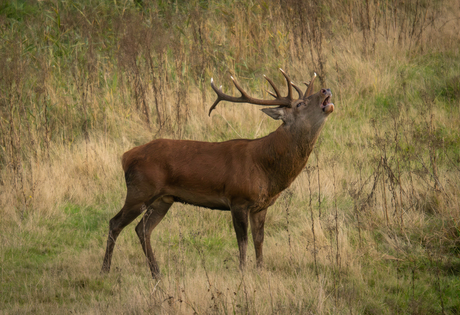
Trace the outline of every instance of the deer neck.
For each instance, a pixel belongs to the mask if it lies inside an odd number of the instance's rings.
[[[293,180],[298,176],[305,166],[320,132],[321,128],[317,130],[310,128],[295,128],[283,124],[278,129],[262,139],[262,146],[257,151],[260,164],[270,179],[270,193],[276,194],[289,187]]]

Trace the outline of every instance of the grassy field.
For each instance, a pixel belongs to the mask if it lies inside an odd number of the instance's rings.
[[[0,314],[47,313],[128,314],[460,314],[460,5],[455,0],[363,1],[263,1],[197,0],[187,1],[11,1],[0,3]],[[122,207],[126,191],[120,158],[125,150],[156,138],[190,139],[212,141],[265,136],[280,125],[249,104],[220,104],[209,119],[207,112],[215,97],[209,84],[211,77],[228,92],[237,95],[228,76],[233,75],[254,96],[269,98],[263,73],[283,87],[282,67],[297,84],[310,79],[313,72],[319,73],[317,87],[332,89],[335,112],[330,116],[304,172],[269,210],[265,227],[264,268],[256,269],[251,235],[248,250],[248,267],[243,273],[238,270],[238,249],[230,214],[176,203],[152,234],[152,243],[163,277],[153,281],[132,222],[118,238],[110,274],[100,275],[109,221]]]

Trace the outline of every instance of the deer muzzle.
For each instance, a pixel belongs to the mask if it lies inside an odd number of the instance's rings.
[[[334,105],[331,101],[332,94],[330,90],[331,89],[322,89],[321,92],[324,97],[325,97],[324,100],[321,105],[321,108],[324,113],[329,114],[333,112],[334,110]]]

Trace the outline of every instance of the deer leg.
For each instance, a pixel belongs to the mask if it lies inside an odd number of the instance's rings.
[[[248,239],[247,229],[248,227],[248,215],[247,210],[239,209],[235,210],[233,209],[231,210],[234,228],[236,233],[239,250],[240,271],[244,269],[246,262],[246,255]]]
[[[110,271],[111,262],[113,251],[117,237],[118,237],[122,230],[145,210],[145,204],[142,202],[128,202],[128,199],[125,204],[118,214],[113,217],[110,221],[109,228],[109,232],[107,241],[107,245],[102,267],[101,272],[106,273]]]
[[[144,252],[146,256],[152,275],[154,279],[160,277],[160,272],[158,264],[155,258],[152,250],[150,238],[153,230],[164,217],[173,203],[172,198],[168,197],[164,197],[155,201],[150,207],[136,227],[136,232],[138,236]]]
[[[257,267],[262,267],[263,263],[263,252],[264,230],[264,226],[267,209],[264,209],[258,212],[250,213],[250,220],[251,228],[256,255]]]

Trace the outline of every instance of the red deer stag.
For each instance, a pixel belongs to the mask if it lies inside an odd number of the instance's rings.
[[[106,251],[101,272],[109,272],[115,242],[123,228],[146,210],[145,214],[136,227],[136,231],[145,254],[153,277],[160,277],[160,272],[151,247],[150,240],[152,231],[163,218],[175,201],[212,209],[230,210],[239,248],[240,269],[245,267],[248,236],[248,217],[251,227],[256,256],[257,266],[261,266],[263,261],[264,225],[267,209],[293,181],[304,168],[315,143],[328,116],[334,109],[334,105],[330,102],[332,94],[330,89],[323,89],[312,95],[314,76],[303,95],[299,87],[292,83],[284,71],[280,69],[287,82],[288,90],[287,96],[282,96],[272,81],[266,78],[275,92],[268,92],[275,98],[271,100],[256,99],[248,95],[232,77],[233,83],[240,92],[242,96],[236,97],[225,94],[215,86],[211,78],[211,86],[217,94],[217,99],[210,109],[209,116],[220,101],[259,105],[278,106],[273,108],[262,108],[263,112],[272,118],[284,121],[277,130],[262,138],[252,140],[246,139],[237,139],[216,143],[182,140],[158,139],[132,149],[123,154],[122,162],[127,188],[127,194],[124,206],[119,213],[111,219]],[[292,87],[299,93],[299,99],[293,98]]]

